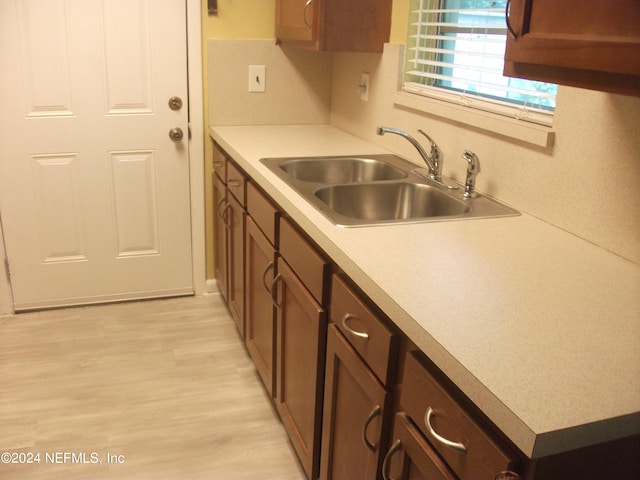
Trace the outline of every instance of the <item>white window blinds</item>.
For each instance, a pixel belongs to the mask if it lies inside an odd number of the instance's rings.
[[[471,108],[475,108],[545,125],[551,125],[557,89],[555,84],[506,77],[502,75],[507,32],[505,18],[506,0],[411,0],[404,82],[403,87],[404,91],[436,98]]]

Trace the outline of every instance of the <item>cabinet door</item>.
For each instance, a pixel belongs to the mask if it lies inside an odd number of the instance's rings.
[[[303,0],[276,0],[276,36],[280,39],[285,39],[290,41],[307,42],[311,43],[317,40],[317,12],[321,0],[315,0],[311,1]]]
[[[244,229],[246,212],[235,197],[227,193],[229,205],[227,220],[229,228],[227,229],[228,235],[227,253],[228,257],[228,303],[231,314],[236,324],[241,337],[244,338],[244,293],[245,289],[244,274]]]
[[[384,43],[389,41],[391,20],[392,0],[276,0],[276,35],[280,41],[303,47],[326,51],[382,52]]]
[[[218,288],[225,301],[228,299],[228,285],[227,281],[228,275],[227,243],[228,213],[230,206],[227,201],[226,187],[220,178],[214,174],[213,177],[213,193],[214,207],[213,218],[214,240],[214,276],[216,280]]]
[[[321,17],[320,33],[321,49],[328,51],[382,52],[384,43],[389,41],[390,35],[392,0],[323,0],[322,7],[320,11]]]
[[[395,423],[391,446],[385,458],[382,472],[384,480],[456,480],[455,476],[447,466],[433,450],[429,444],[412,424],[404,413],[397,413]]]
[[[258,372],[269,394],[273,397],[275,382],[275,313],[269,289],[275,276],[275,250],[266,237],[258,227],[251,217],[247,217],[246,226],[245,274],[246,294],[245,327],[247,349],[255,364]]]
[[[375,480],[381,466],[382,456],[386,450],[386,445],[383,440],[387,438],[388,406],[389,395],[374,375],[344,338],[335,325],[331,324],[328,329],[322,445],[320,478],[324,480],[333,479],[368,479]]]
[[[278,293],[277,334],[277,382],[276,405],[284,425],[308,478],[313,479],[317,478],[319,461],[322,408],[322,399],[326,337],[326,314],[284,260],[278,258],[277,267],[281,281],[277,283]]]
[[[505,57],[505,74],[509,75],[622,93],[640,95],[640,4],[637,0],[621,0],[614,2],[607,0],[512,0],[508,19],[514,34],[508,36]]]

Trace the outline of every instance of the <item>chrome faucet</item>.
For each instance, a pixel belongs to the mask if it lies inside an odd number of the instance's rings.
[[[461,157],[468,162],[465,184],[465,189],[463,195],[463,197],[468,199],[476,197],[475,190],[475,182],[477,174],[480,173],[480,163],[478,157],[472,152],[466,149]]]
[[[418,129],[419,133],[426,137],[430,144],[430,154],[427,154],[418,141],[406,132],[398,129],[381,126],[377,126],[377,134],[382,136],[386,133],[392,133],[403,137],[411,143],[417,150],[424,162],[426,163],[428,172],[427,176],[431,179],[441,183],[442,181],[442,153],[437,145],[422,129]]]

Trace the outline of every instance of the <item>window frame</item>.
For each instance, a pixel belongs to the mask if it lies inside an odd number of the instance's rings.
[[[404,59],[401,69],[401,94],[394,96],[394,101],[396,105],[410,108],[414,105],[421,105],[431,111],[433,107],[432,102],[443,103],[438,110],[442,113],[449,110],[448,116],[464,117],[463,123],[469,123],[474,126],[481,126],[488,115],[497,117],[492,125],[505,123],[511,125],[514,121],[530,128],[535,132],[533,141],[530,134],[525,135],[527,141],[532,141],[536,144],[546,146],[550,144],[552,138],[549,134],[555,112],[535,109],[524,105],[471,94],[467,92],[449,89],[445,87],[425,85],[409,81],[407,72],[411,67],[414,58],[407,58],[416,55],[415,44],[421,41],[416,31],[417,21],[412,26],[412,18],[416,13],[416,4],[418,9],[427,9],[437,3],[437,7],[441,7],[441,0],[416,0],[411,0],[409,7],[407,41]],[[431,32],[427,37],[438,36],[440,32]],[[499,28],[506,36],[506,24],[504,29]],[[420,110],[420,106],[413,109]],[[410,100],[415,97],[414,101]],[[450,105],[449,109],[446,104]]]

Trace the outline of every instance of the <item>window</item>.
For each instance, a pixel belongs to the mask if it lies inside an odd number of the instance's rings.
[[[505,19],[506,0],[411,0],[403,91],[436,98],[461,105],[543,125],[551,125],[558,85],[502,76],[507,31]]]

